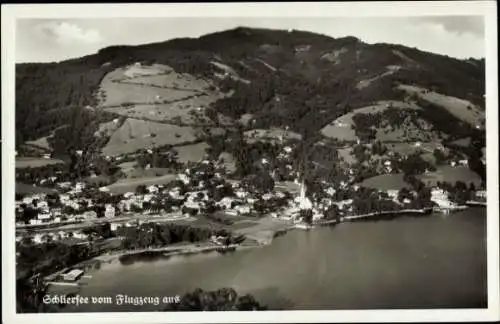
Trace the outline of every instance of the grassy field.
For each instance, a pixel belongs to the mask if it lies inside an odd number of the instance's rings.
[[[410,94],[416,94],[421,98],[436,105],[443,107],[456,117],[472,125],[476,125],[481,124],[481,121],[484,120],[485,116],[484,112],[480,108],[468,101],[454,97],[448,96],[432,91],[427,91],[423,88],[409,85],[399,85],[398,88]]]
[[[465,137],[467,138],[462,138],[452,142],[452,144],[464,147],[468,147],[469,146],[471,142],[471,138],[469,137]]]
[[[164,176],[170,174],[171,174],[171,169],[167,168],[152,168],[146,169],[138,168],[134,168],[127,173],[127,178],[131,179],[144,178],[150,178]]]
[[[141,185],[145,185],[147,186],[152,185],[165,184],[170,182],[176,179],[176,174],[168,174],[163,176],[157,177],[147,177],[128,179],[123,179],[108,186],[110,192],[116,194],[122,194],[128,192],[134,192],[137,186]]]
[[[164,88],[152,87],[140,84],[131,84],[120,82],[110,82],[108,83],[103,83],[102,88],[106,95],[104,100],[101,105],[104,107],[121,105],[125,103],[132,103],[136,104],[147,103],[161,103],[166,100],[171,101],[180,100],[184,98],[189,98],[195,94],[191,92]]]
[[[225,96],[211,88],[211,82],[188,74],[177,73],[167,66],[160,65],[146,66],[132,66],[118,69],[106,75],[101,82],[99,94],[100,104],[106,111],[133,118],[146,119],[156,121],[171,121],[175,118],[186,124],[210,124],[211,122],[205,115],[205,109],[219,99]]]
[[[35,146],[49,151],[53,149],[52,148],[48,141],[48,138],[52,137],[50,136],[46,136],[39,138],[36,140],[30,141],[26,141],[26,144]]]
[[[391,151],[396,152],[402,155],[409,155],[421,150],[424,154],[428,153],[433,154],[434,150],[440,146],[440,143],[436,142],[420,142],[420,146],[417,146],[416,142],[403,142],[399,143],[386,143],[387,148]],[[444,153],[446,154],[450,153],[448,149],[444,148]]]
[[[437,171],[421,175],[417,177],[427,185],[435,185],[438,181],[442,182],[444,181],[449,182],[454,184],[456,181],[460,181],[464,182],[468,184],[473,183],[477,188],[481,183],[481,179],[479,175],[469,169],[470,168],[460,166],[460,167],[443,166],[437,168]]]
[[[267,141],[278,141],[281,137],[283,140],[292,139],[300,140],[302,137],[301,135],[292,131],[288,131],[283,129],[277,128],[273,128],[269,129],[255,129],[244,132],[245,140],[250,143],[258,140]]]
[[[112,135],[114,131],[116,131],[119,127],[119,123],[112,121],[108,122],[99,124],[99,128],[94,134],[94,136],[99,137],[107,137]]]
[[[151,104],[138,104],[128,107],[111,107],[105,108],[106,111],[133,118],[143,118],[154,121],[173,121],[177,119],[184,124],[212,124],[212,122],[205,114],[205,110],[214,102],[220,98],[220,97],[214,94],[209,94],[207,95],[200,95],[185,97],[185,100],[175,102],[166,104],[161,103]]]
[[[182,163],[193,162],[198,162],[204,159],[205,155],[206,149],[210,147],[205,141],[200,143],[175,147],[174,150],[178,152],[177,160]]]
[[[16,184],[15,182],[15,192],[21,194],[27,194],[46,193],[55,192],[56,190],[55,189],[39,186],[35,186],[17,182]]]
[[[323,135],[329,138],[334,138],[340,140],[352,141],[356,140],[355,130],[351,128],[354,124],[352,117],[356,114],[361,113],[365,114],[372,113],[372,114],[382,112],[387,109],[387,105],[391,103],[393,107],[404,109],[415,109],[415,107],[403,102],[397,101],[381,101],[374,105],[360,108],[356,109],[349,113],[345,114],[338,118],[328,125],[324,127],[321,131]]]
[[[65,162],[64,161],[57,159],[53,159],[49,158],[49,159],[33,157],[20,157],[15,159],[15,167],[18,168],[25,168],[29,167],[33,168],[40,167],[47,165],[56,164],[62,164]]]
[[[355,157],[351,154],[351,148],[342,148],[337,150],[339,157],[343,159],[346,163],[352,164],[356,162],[357,161]]]
[[[124,162],[117,165],[119,166],[122,171],[123,172],[128,176],[133,170],[134,172],[135,166],[136,168],[137,162],[135,161],[131,161],[129,162]]]
[[[367,179],[359,184],[364,187],[377,189],[384,190],[398,190],[402,188],[410,188],[410,185],[403,180],[403,174],[398,173],[394,174],[386,174],[373,177]]]
[[[361,90],[362,89],[368,87],[373,82],[384,77],[391,75],[397,72],[401,67],[396,65],[390,65],[392,66],[387,66],[387,71],[381,74],[369,79],[359,81],[359,82],[356,86],[356,88]]]
[[[195,129],[188,126],[183,127],[169,124],[165,124],[148,121],[133,119],[128,118],[125,122],[118,130],[113,133],[105,147],[102,150],[103,154],[113,156],[119,155],[125,153],[131,153],[143,148],[150,147],[161,146],[169,144],[174,145],[196,140]]]

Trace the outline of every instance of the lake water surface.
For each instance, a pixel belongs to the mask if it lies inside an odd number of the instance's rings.
[[[168,259],[139,260],[124,265],[117,260],[102,265],[100,270],[94,271],[87,285],[81,287],[79,293],[86,296],[115,296],[122,293],[131,296],[170,296],[181,295],[198,287],[208,291],[230,286],[240,294],[251,293],[263,304],[272,309],[373,309],[486,307],[487,294],[486,271],[486,210],[472,208],[449,216],[433,215],[426,217],[403,217],[387,221],[343,223],[334,227],[325,227],[307,231],[295,230],[275,239],[271,245],[222,255],[215,252],[185,256],[175,256]],[[163,306],[89,305],[73,308],[67,307],[62,311],[150,311]]]

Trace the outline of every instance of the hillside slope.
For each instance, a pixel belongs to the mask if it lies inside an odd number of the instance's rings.
[[[108,139],[94,136],[100,125],[121,116],[164,121],[159,112],[172,111],[171,105],[189,95],[198,96],[198,91],[205,91],[206,97],[202,102],[192,102],[193,108],[202,105],[205,117],[218,124],[223,117],[230,121],[239,119],[243,116],[251,116],[251,129],[267,129],[273,127],[286,127],[307,137],[320,134],[320,130],[343,115],[356,109],[371,105],[382,100],[413,101],[425,111],[421,117],[452,138],[479,137],[476,125],[461,121],[449,106],[442,107],[425,96],[415,96],[402,89],[400,85],[413,86],[446,96],[470,103],[478,113],[484,114],[484,60],[460,60],[398,45],[382,44],[366,44],[353,37],[336,38],[300,31],[288,31],[246,28],[241,27],[192,39],[185,38],[138,46],[116,46],[105,48],[95,54],[58,63],[40,64],[20,64],[16,66],[16,146],[48,136],[47,140],[54,151],[63,152],[83,147],[99,149],[105,145]],[[107,91],[115,91],[113,101],[103,101],[114,106],[133,104],[132,110],[118,112],[103,104],[99,94],[103,83],[116,71],[137,63],[144,67],[165,66],[161,73],[171,71],[180,76],[177,89],[170,89],[174,81],[165,82],[161,74],[153,75],[143,71],[133,75],[135,84],[118,84]],[[140,86],[148,88],[138,94],[130,90]],[[150,91],[162,87],[161,97]],[[148,90],[147,103],[140,100]],[[142,113],[136,110],[144,108],[154,112]],[[186,116],[177,106],[181,120]],[[461,127],[449,127],[455,120]],[[138,104],[154,106],[138,108]],[[160,97],[164,106],[157,106]]]

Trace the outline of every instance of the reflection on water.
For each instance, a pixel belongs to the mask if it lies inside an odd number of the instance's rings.
[[[404,217],[388,221],[345,223],[332,227],[325,227],[309,231],[293,231],[275,239],[271,245],[259,248],[243,250],[222,255],[216,252],[186,256],[166,256],[162,254],[148,254],[123,258],[118,261],[102,265],[101,270],[94,272],[87,286],[80,287],[80,294],[88,296],[113,296],[117,294],[126,294],[130,296],[166,296],[181,295],[198,287],[208,291],[226,287],[234,288],[241,295],[249,293],[271,309],[341,309],[486,307],[486,283],[485,210],[470,209],[447,217]],[[154,306],[88,305],[66,311],[154,311]]]

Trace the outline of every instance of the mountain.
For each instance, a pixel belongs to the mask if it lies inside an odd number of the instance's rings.
[[[354,37],[335,38],[303,31],[274,30],[240,27],[195,38],[184,38],[137,46],[114,46],[102,49],[95,54],[56,63],[33,63],[16,65],[16,146],[20,151],[32,149],[49,150],[59,153],[85,148],[98,150],[113,141],[113,146],[107,150],[112,153],[118,145],[113,136],[139,149],[137,138],[142,129],[147,130],[150,137],[160,139],[170,133],[175,133],[170,142],[159,142],[167,144],[196,141],[200,133],[207,134],[207,129],[218,131],[241,125],[246,129],[266,129],[285,128],[305,138],[325,136],[345,114],[376,105],[397,106],[404,102],[419,109],[403,109],[398,113],[369,113],[353,118],[350,128],[356,128],[355,137],[381,137],[381,118],[403,126],[428,139],[439,138],[450,141],[468,137],[484,142],[485,78],[485,60],[461,60],[399,45],[387,44],[367,44]],[[402,134],[395,140],[404,141],[409,135]],[[131,129],[125,135],[123,122]]]

